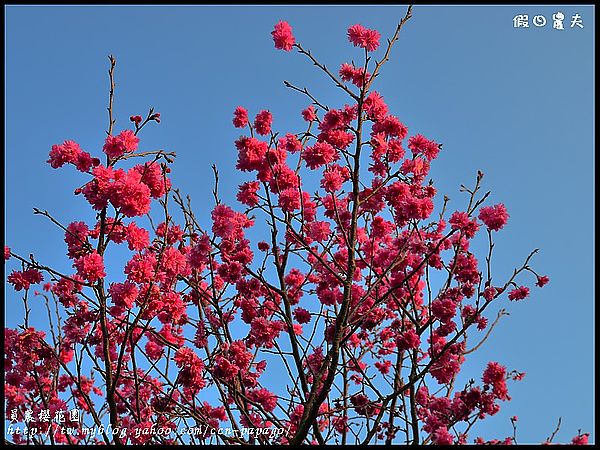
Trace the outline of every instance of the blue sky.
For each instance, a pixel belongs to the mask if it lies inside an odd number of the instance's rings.
[[[593,433],[594,240],[593,235],[594,174],[594,9],[590,6],[554,6],[417,6],[375,87],[413,134],[420,133],[445,144],[430,173],[440,193],[451,197],[451,209],[465,207],[459,184],[472,184],[477,170],[485,172],[484,188],[492,191],[491,202],[505,202],[511,216],[508,226],[496,236],[496,270],[501,280],[534,248],[541,248],[532,266],[552,278],[548,287],[534,290],[530,300],[510,305],[510,312],[479,352],[467,361],[464,371],[478,377],[485,362],[493,359],[528,374],[522,382],[512,385],[512,399],[496,417],[484,421],[477,431],[487,438],[513,435],[508,417],[519,415],[519,443],[541,442],[552,433],[559,416],[563,419],[558,441],[568,441],[580,429]],[[221,177],[221,196],[233,204],[237,185],[250,178],[235,171],[236,152],[233,143],[240,133],[231,126],[232,110],[242,104],[253,113],[270,108],[275,128],[284,132],[301,130],[300,110],[308,104],[304,97],[283,87],[283,79],[308,88],[323,102],[338,106],[344,97],[301,55],[274,50],[270,34],[273,24],[281,19],[289,21],[298,40],[332,69],[360,55],[345,39],[346,28],[356,22],[378,30],[385,36],[391,34],[406,8],[391,6],[126,6],[6,6],[5,234],[8,245],[24,256],[34,251],[39,260],[68,269],[61,233],[31,211],[33,207],[47,209],[64,222],[93,218],[82,198],[73,199],[72,192],[84,179],[72,169],[53,170],[45,162],[51,145],[72,138],[93,154],[100,152],[107,123],[107,54],[117,57],[116,130],[127,128],[130,114],[144,114],[152,105],[162,114],[162,122],[142,133],[143,150],[162,148],[178,153],[172,176],[174,184],[192,197],[199,217],[206,222],[211,208],[211,164],[217,164]],[[544,15],[549,23],[543,28],[514,29],[512,19],[517,14]],[[12,290],[7,289],[7,325],[14,326],[20,317],[11,302],[19,302]],[[552,29],[551,15],[559,10],[566,15],[564,31]],[[585,28],[569,28],[573,14],[580,14]]]

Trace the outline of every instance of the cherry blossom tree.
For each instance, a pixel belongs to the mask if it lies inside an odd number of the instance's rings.
[[[253,121],[242,105],[234,110],[233,125],[243,133],[235,142],[241,184],[237,192],[238,206],[221,202],[217,168],[210,219],[196,214],[190,198],[172,186],[169,176],[176,154],[162,150],[143,150],[142,129],[160,123],[160,114],[151,109],[146,116],[130,116],[131,128],[115,131],[113,112],[116,60],[110,56],[108,122],[102,154],[88,153],[72,140],[51,146],[48,162],[54,170],[68,165],[81,172],[81,185],[74,188],[75,200],[95,210],[97,220],[64,222],[47,211],[37,210],[62,232],[73,271],[64,273],[35,258],[5,247],[5,259],[19,266],[8,275],[8,281],[21,297],[25,315],[19,328],[5,329],[6,421],[24,431],[8,436],[11,443],[126,444],[272,443],[387,444],[517,443],[516,417],[512,418],[515,434],[487,442],[471,432],[476,423],[496,414],[509,397],[508,383],[522,379],[523,373],[503,367],[500,354],[463,385],[456,383],[464,360],[484,343],[506,310],[490,318],[488,306],[526,300],[533,284],[542,287],[550,280],[531,267],[536,250],[524,255],[508,279],[492,277],[494,239],[510,218],[504,205],[488,203],[489,192],[483,192],[483,173],[478,171],[459,206],[452,206],[446,197],[435,206],[437,191],[427,174],[443,145],[406,128],[374,86],[412,12],[410,8],[385,43],[378,32],[358,24],[348,27],[347,38],[357,51],[357,64],[349,62],[332,72],[296,39],[288,22],[278,22],[271,34],[276,48],[303,56],[346,96],[347,104],[325,105],[307,89],[285,82],[286,86],[306,97],[308,106],[298,116],[298,129],[287,132],[274,131],[272,112],[258,110]],[[128,259],[121,267],[106,267],[107,256],[118,247],[126,248]],[[47,328],[38,330],[30,324],[31,308],[46,310]],[[250,242],[247,231],[260,222],[267,230],[260,242]],[[478,256],[470,248],[476,235],[488,240],[488,251]],[[588,434],[578,433],[572,443],[587,443]]]

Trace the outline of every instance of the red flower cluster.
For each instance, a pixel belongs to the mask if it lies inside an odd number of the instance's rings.
[[[14,271],[9,275],[7,279],[10,284],[12,284],[16,291],[24,290],[28,290],[31,284],[37,284],[43,281],[43,275],[39,270],[35,269],[28,269],[23,271]]]
[[[233,123],[236,128],[242,128],[248,125],[249,122],[248,117],[248,111],[244,108],[240,106],[239,106],[235,109],[234,114],[234,116]]]
[[[492,387],[493,392],[496,397],[501,400],[510,400],[506,384],[506,368],[496,362],[489,362],[484,372],[482,379],[484,383]]]
[[[204,370],[204,365],[202,361],[191,348],[180,348],[175,354],[174,359],[175,363],[180,370],[177,379],[178,384],[184,385],[184,395],[192,397],[205,386],[205,382],[203,374]]]
[[[73,266],[77,269],[77,274],[86,281],[93,283],[106,275],[104,269],[104,264],[102,256],[95,252],[82,256],[74,260]]]
[[[452,214],[449,220],[449,222],[453,229],[460,230],[464,233],[465,237],[469,239],[474,237],[476,233],[479,229],[479,224],[475,218],[471,219],[466,212],[461,212],[457,211]]]
[[[521,287],[516,288],[509,292],[508,296],[509,300],[521,300],[526,298],[529,294],[529,288],[528,288],[524,286],[519,286]]]
[[[302,111],[302,116],[305,121],[310,122],[315,121],[317,118],[316,111],[313,105],[311,105]]]
[[[326,142],[318,142],[311,146],[305,148],[302,155],[308,168],[312,169],[316,169],[324,165],[337,161],[339,158],[339,153],[332,145]]]
[[[295,43],[295,39],[292,33],[292,29],[288,22],[280,21],[275,25],[274,29],[271,33],[276,47],[277,49],[281,49],[286,51],[290,51]]]
[[[484,207],[480,209],[479,217],[482,222],[487,226],[487,228],[493,231],[497,231],[504,227],[508,220],[509,216],[506,209],[504,205],[500,203],[496,205],[488,207]]]
[[[120,169],[114,170],[110,167],[99,166],[93,169],[94,178],[83,187],[80,191],[94,208],[100,210],[104,208],[110,203],[127,217],[132,217],[144,215],[150,210],[151,199],[163,196],[170,188],[170,181],[164,176],[160,166],[156,163],[147,163],[143,165],[137,165],[127,171]]]
[[[438,144],[426,138],[422,134],[417,134],[409,139],[408,147],[412,152],[414,156],[421,154],[428,160],[430,161],[437,158],[440,149]]]
[[[369,51],[375,51],[379,46],[380,33],[376,30],[366,28],[359,24],[356,24],[350,27],[349,27],[347,32],[349,41],[355,46],[363,48]]]
[[[254,128],[258,134],[263,135],[267,135],[271,132],[272,120],[272,115],[269,111],[263,110],[258,113],[255,118],[254,124]]]
[[[67,163],[73,164],[80,172],[88,172],[91,168],[100,165],[100,160],[96,158],[92,158],[90,154],[82,150],[78,143],[68,140],[60,145],[53,145],[49,155],[48,163],[54,168],[58,168]]]
[[[103,151],[111,160],[122,156],[126,153],[134,152],[137,148],[139,143],[139,139],[132,130],[124,130],[119,135],[115,136],[110,135],[106,138]]]
[[[358,87],[363,87],[369,80],[371,75],[363,68],[357,68],[350,64],[345,63],[340,67],[339,74],[343,81],[351,82]]]

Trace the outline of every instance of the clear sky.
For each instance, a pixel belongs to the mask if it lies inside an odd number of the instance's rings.
[[[523,302],[508,305],[510,312],[479,352],[469,358],[463,369],[467,376],[479,377],[486,361],[495,360],[528,374],[522,382],[511,385],[512,401],[477,429],[485,437],[505,437],[513,434],[508,418],[518,414],[519,443],[541,442],[552,433],[559,417],[563,420],[558,442],[568,441],[580,428],[593,434],[594,245],[593,230],[594,186],[594,10],[592,6],[417,6],[375,87],[413,134],[420,133],[445,144],[430,172],[441,194],[449,195],[455,210],[464,205],[458,186],[472,183],[478,169],[485,173],[484,188],[492,190],[491,201],[505,203],[511,216],[507,227],[497,235],[495,268],[501,280],[534,248],[542,249],[532,265],[552,281]],[[270,32],[279,19],[290,21],[297,39],[332,69],[358,55],[345,38],[346,27],[358,22],[389,36],[406,7],[384,6],[135,6],[6,6],[5,233],[8,244],[21,255],[35,251],[40,261],[69,269],[61,233],[45,220],[32,214],[32,207],[47,209],[63,222],[92,219],[86,203],[71,194],[82,182],[81,174],[67,168],[57,171],[45,163],[51,145],[71,138],[96,155],[101,150],[106,122],[108,53],[117,57],[116,131],[128,127],[130,114],[144,114],[153,105],[161,114],[162,122],[142,133],[143,150],[162,148],[178,153],[172,176],[174,184],[192,196],[199,217],[206,221],[211,207],[211,163],[220,168],[222,199],[234,203],[236,186],[250,177],[235,172],[236,151],[233,142],[240,133],[231,126],[232,110],[241,104],[253,113],[270,108],[278,131],[298,131],[302,125],[299,113],[308,100],[283,86],[283,79],[308,88],[324,102],[339,105],[341,94],[301,55],[274,50]],[[14,326],[21,316],[15,292],[9,287],[6,310],[8,326]],[[514,15],[529,14],[530,28],[513,28]],[[564,12],[564,30],[552,29],[552,13]],[[546,27],[534,27],[532,17],[543,14],[547,21]],[[572,15],[580,14],[584,28],[570,27]]]

